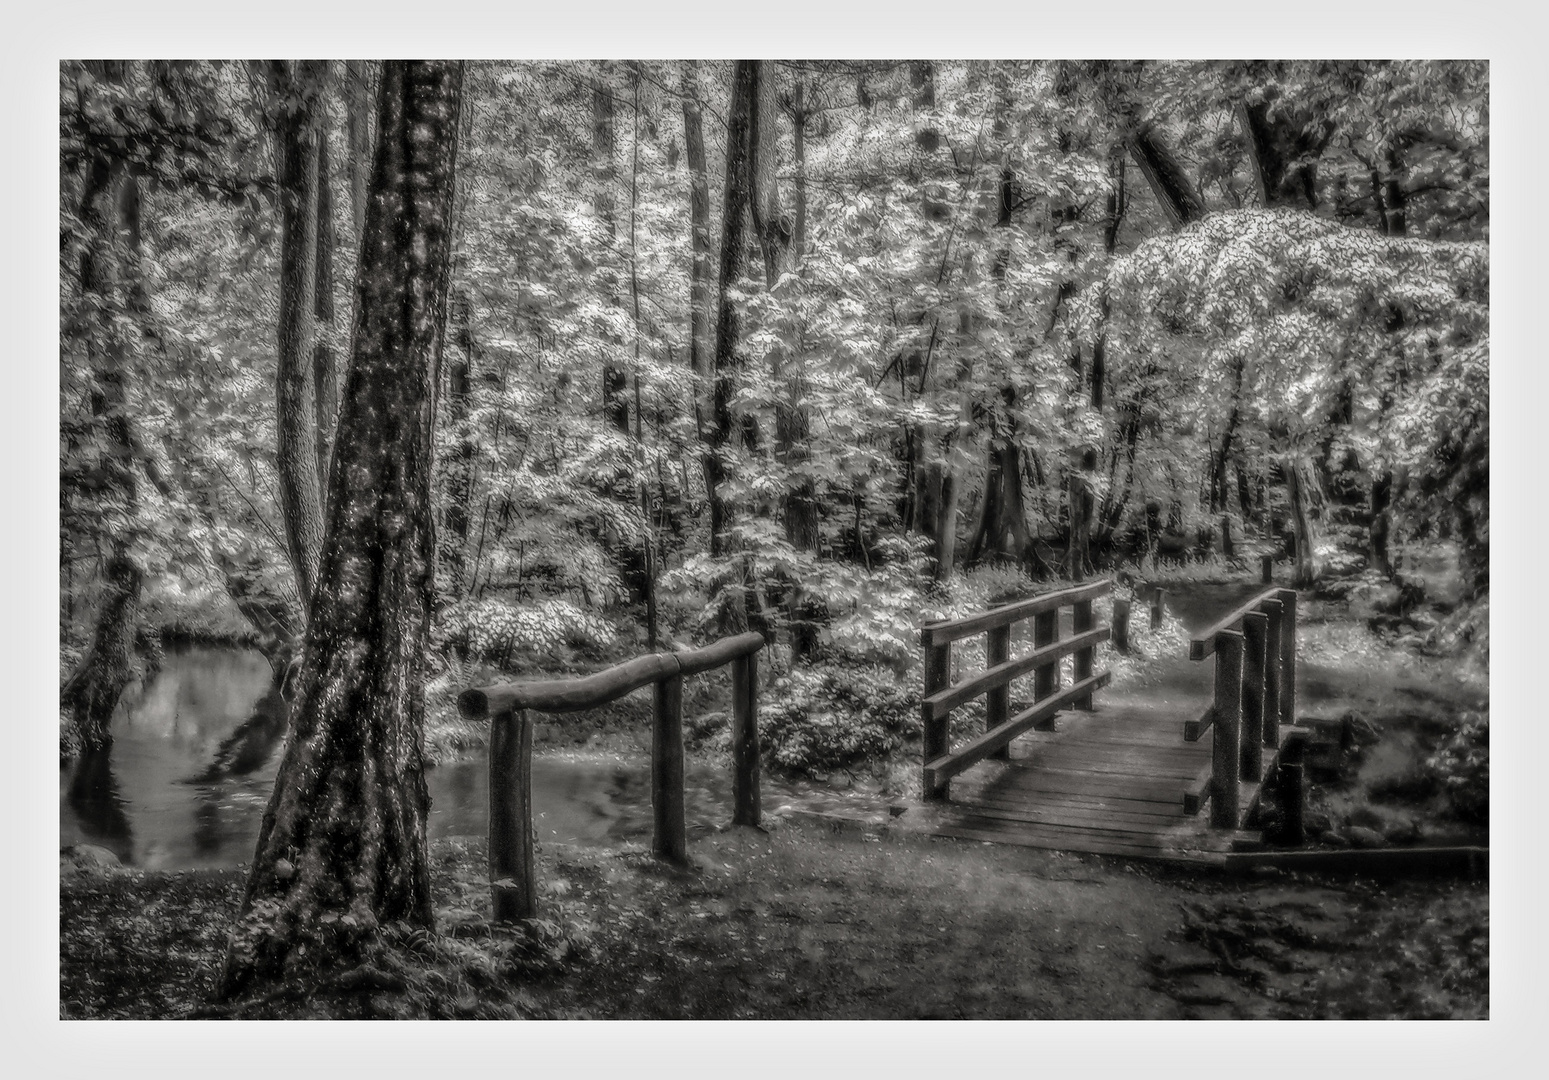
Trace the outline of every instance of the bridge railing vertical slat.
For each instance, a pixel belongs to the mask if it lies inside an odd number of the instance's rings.
[[[1059,662],[1055,660],[1035,668],[1035,702],[1049,697],[1058,692],[1060,679]],[[1059,639],[1058,611],[1051,611],[1038,614],[1034,618],[1034,644],[1035,648],[1051,644]]]
[[[1265,747],[1277,749],[1280,743],[1279,730],[1281,721],[1279,700],[1281,679],[1283,610],[1279,600],[1266,600],[1261,603],[1261,609],[1267,617],[1264,672],[1264,696],[1262,720],[1262,742]]]
[[[1010,689],[1008,685],[986,691],[985,731],[989,732],[1009,719]],[[1007,625],[990,629],[986,634],[986,669],[1008,661],[1010,653],[1011,626]],[[1009,745],[996,750],[991,756],[1000,760],[1009,760]]]
[[[1243,654],[1241,751],[1242,757],[1242,778],[1252,783],[1263,779],[1263,733],[1265,693],[1266,644],[1268,617],[1256,612],[1245,615],[1242,620],[1244,644]]]
[[[1074,656],[1074,681],[1078,683],[1090,677],[1093,673],[1096,649],[1090,646],[1077,650]],[[1094,625],[1092,600],[1081,600],[1073,604],[1073,633],[1079,634],[1092,629]],[[1091,694],[1086,694],[1073,703],[1074,708],[1084,711],[1093,711],[1093,699]]]
[[[1211,804],[1211,825],[1220,828],[1236,828],[1239,811],[1239,782],[1241,761],[1240,742],[1241,732],[1244,634],[1234,631],[1223,631],[1215,637],[1215,690]]]
[[[925,675],[924,697],[928,697],[950,686],[952,643],[948,642],[940,644],[928,644],[925,648]],[[922,736],[922,757],[926,763],[948,753],[950,749],[949,726],[949,713],[934,717],[930,710],[922,706],[923,723]],[[949,782],[943,780],[932,784],[928,782],[922,796],[928,800],[943,800],[949,797]]]

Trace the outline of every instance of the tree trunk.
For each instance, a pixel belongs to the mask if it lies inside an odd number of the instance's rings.
[[[1317,540],[1311,512],[1307,478],[1299,461],[1292,456],[1284,461],[1282,467],[1287,488],[1287,496],[1291,511],[1294,541],[1293,556],[1293,587],[1300,589],[1312,587],[1321,575],[1315,551]]]
[[[475,448],[470,427],[470,380],[474,351],[471,292],[465,289],[451,298],[449,320],[452,327],[454,349],[450,353],[447,384],[448,416],[452,426],[455,443],[447,469],[446,500],[443,519],[445,530],[438,546],[438,554],[446,577],[448,597],[454,601],[466,596],[466,553],[472,498]]]
[[[793,96],[793,139],[794,177],[794,221],[792,249],[795,264],[799,266],[805,254],[807,205],[805,165],[805,127],[807,116],[805,101],[805,81],[799,77],[795,81]]]
[[[729,556],[732,512],[721,488],[729,474],[730,444],[746,438],[746,427],[735,423],[730,404],[741,362],[738,352],[741,326],[740,313],[730,294],[743,273],[746,245],[745,223],[751,200],[754,104],[757,92],[757,61],[735,61],[728,124],[726,173],[713,358],[713,425],[708,434],[708,452],[704,459],[706,487],[709,501],[712,556]],[[747,630],[746,579],[740,574],[730,586],[719,612],[720,629],[723,635]]]
[[[711,278],[712,254],[709,233],[709,192],[697,71],[693,61],[685,61],[682,72],[682,105],[685,135],[686,160],[690,176],[691,261],[690,270],[690,323],[689,348],[690,368],[696,378],[695,414],[697,428],[704,439],[713,410],[713,373],[710,353],[706,349],[709,315],[709,283]]]
[[[1316,211],[1318,204],[1315,160],[1327,145],[1333,132],[1331,123],[1311,124],[1282,110],[1271,121],[1268,101],[1260,101],[1251,106],[1238,102],[1238,122],[1244,134],[1251,169],[1262,207],[1302,207]]]
[[[617,181],[615,162],[615,111],[611,87],[604,82],[593,88],[592,101],[593,143],[592,147],[594,179],[598,187],[596,207],[612,239],[617,235],[614,188]],[[627,371],[616,364],[604,359],[602,370],[602,399],[604,416],[614,429],[626,435],[630,432]],[[610,270],[600,274],[603,290],[610,303],[617,305],[620,301],[618,284]],[[609,72],[608,64],[604,62],[602,74],[605,80]]]
[[[121,266],[126,232],[133,241],[138,233],[129,217],[138,201],[134,193],[125,190],[138,184],[117,162],[101,151],[88,163],[79,215],[87,241],[80,267],[80,286],[90,311],[83,326],[92,378],[91,415],[103,447],[97,465],[102,487],[99,497],[114,508],[103,520],[133,522],[138,514],[139,494],[134,464],[135,454],[128,413],[130,360],[120,317],[125,309]],[[60,706],[69,709],[86,753],[103,751],[111,744],[110,723],[120,697],[132,680],[142,572],[133,555],[131,525],[107,524],[102,532],[109,552],[101,567],[103,586],[87,651],[61,690]],[[124,61],[103,61],[90,66],[99,79],[122,83],[127,73]]]
[[[367,62],[351,60],[346,62],[347,79],[346,96],[346,116],[348,149],[347,170],[351,200],[351,212],[357,244],[364,233],[368,171],[372,147],[371,92],[372,76]]]
[[[336,245],[334,209],[330,176],[329,138],[327,111],[320,111],[317,145],[316,256],[314,307],[316,338],[313,354],[313,374],[315,389],[315,437],[320,492],[326,491],[332,443],[338,408],[339,375],[336,352],[330,339],[335,323],[334,286],[334,256]]]
[[[1173,228],[1178,229],[1205,216],[1206,208],[1190,183],[1186,171],[1163,141],[1153,125],[1145,125],[1130,135],[1127,146]]]
[[[319,413],[313,372],[317,273],[319,98],[325,64],[315,61],[273,61],[268,69],[277,110],[276,125],[282,220],[276,409],[276,464],[288,548],[304,612],[309,613],[321,551],[323,528],[321,485],[315,432]]]
[[[446,312],[454,170],[463,69],[455,62],[389,61],[384,63],[378,100],[379,133],[357,291],[358,324],[344,392],[323,562],[306,635],[290,734],[263,823],[238,923],[233,932],[220,985],[223,998],[249,993],[272,981],[308,976],[361,958],[383,925],[397,921],[433,927],[425,826],[429,798],[423,774],[424,685],[433,593],[434,535],[432,512],[433,431]]]

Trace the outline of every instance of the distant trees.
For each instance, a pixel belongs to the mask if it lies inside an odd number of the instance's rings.
[[[669,635],[757,625],[801,664],[831,654],[898,659],[922,609],[952,593],[958,570],[999,565],[1037,576],[1080,574],[1145,554],[1158,533],[1227,529],[1251,550],[1276,548],[1289,531],[1302,580],[1316,577],[1318,555],[1387,572],[1407,538],[1445,535],[1461,541],[1472,589],[1487,588],[1487,288],[1476,272],[1488,234],[1488,75],[1474,62],[482,62],[468,65],[447,366],[431,498],[441,530],[438,625],[450,636],[488,610],[545,611],[547,641],[585,633],[599,611],[655,596]],[[279,668],[291,661],[321,565],[347,327],[341,286],[354,279],[366,219],[373,63],[224,64],[62,65],[61,603],[70,673],[62,701],[84,729],[102,730],[131,672],[141,606],[207,589],[233,600]]]

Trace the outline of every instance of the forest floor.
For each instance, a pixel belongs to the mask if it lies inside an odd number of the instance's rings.
[[[483,841],[452,839],[433,848],[440,937],[405,937],[328,986],[311,985],[227,1014],[205,1008],[244,883],[242,870],[154,873],[120,869],[67,871],[61,889],[61,1016],[68,1018],[276,1017],[701,1018],[1439,1018],[1488,1016],[1488,885],[1461,881],[1372,882],[1274,874],[1246,880],[1166,866],[845,828],[804,821],[767,831],[739,828],[695,838],[689,869],[669,869],[636,845],[615,851],[551,845],[539,857],[543,918],[514,932],[490,925]]]
[[[438,935],[392,930],[371,958],[327,984],[297,987],[233,1010],[207,1004],[245,881],[243,869],[169,872],[61,863],[60,1015],[67,1018],[281,1017],[610,1018],[1475,1018],[1489,1015],[1489,882],[1445,879],[1389,881],[1264,871],[1246,878],[1200,868],[933,839],[888,826],[886,818],[840,822],[806,814],[774,813],[765,829],[691,829],[689,868],[668,868],[637,843],[604,848],[549,844],[539,850],[540,917],[513,930],[491,924],[484,840],[457,836],[432,845]],[[1430,761],[1464,716],[1488,711],[1488,685],[1478,669],[1392,647],[1354,605],[1311,603],[1303,617],[1302,712],[1328,720],[1353,716],[1354,743],[1325,750],[1312,772],[1309,821],[1319,843],[1346,847],[1365,827],[1393,843],[1488,843],[1488,825],[1461,819]],[[634,719],[622,712],[589,729],[555,731],[539,745],[553,753],[637,743]],[[1182,669],[1168,661],[1135,674],[1134,686],[1172,681]]]

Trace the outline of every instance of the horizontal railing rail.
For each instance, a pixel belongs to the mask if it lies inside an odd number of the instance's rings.
[[[1211,763],[1184,794],[1184,812],[1194,814],[1208,801],[1211,805],[1211,826],[1236,830],[1252,807],[1266,778],[1265,749],[1269,749],[1271,765],[1276,762],[1283,734],[1295,725],[1297,595],[1294,590],[1276,588],[1261,592],[1190,639],[1190,659],[1198,661],[1215,656],[1214,700],[1198,719],[1184,722],[1184,739],[1193,743],[1209,732],[1213,738]],[[1299,810],[1300,798],[1292,800]]]
[[[469,689],[458,696],[459,711],[467,718],[491,720],[489,756],[489,867],[495,919],[503,923],[536,914],[536,888],[531,801],[532,722],[527,712],[564,713],[599,707],[647,685],[653,685],[652,775],[653,853],[677,864],[687,860],[685,811],[682,678],[730,664],[732,669],[733,824],[759,826],[761,817],[757,720],[757,654],[765,642],[760,634],[749,631],[700,648],[642,656],[597,673],[573,679],[505,683]]]
[[[1044,726],[1062,709],[1091,710],[1093,693],[1109,683],[1108,672],[1094,672],[1096,646],[1110,638],[1110,627],[1095,625],[1092,602],[1112,589],[1112,580],[1104,579],[959,618],[925,624],[920,631],[925,657],[925,683],[922,710],[923,793],[926,799],[947,799],[951,778],[988,757],[1006,757],[1010,741],[1030,730]],[[955,684],[951,682],[952,643],[979,633],[985,633],[986,669]],[[950,739],[950,712],[983,695],[986,703],[985,731],[954,751]],[[1010,687],[1013,680],[1031,673],[1035,676],[1033,705],[1012,715],[1010,711]],[[1014,659],[1009,656],[1012,627],[1026,619],[1034,619],[1033,651]],[[1074,685],[1060,688],[1060,660],[1074,654]],[[1060,638],[1059,611],[1066,607],[1072,608],[1073,636]]]

